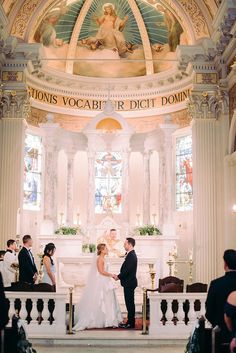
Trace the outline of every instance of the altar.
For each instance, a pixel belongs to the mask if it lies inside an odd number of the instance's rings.
[[[66,288],[73,287],[74,291],[74,301],[77,302],[81,296],[82,292],[87,280],[89,280],[88,275],[90,267],[94,254],[85,254],[78,257],[57,257],[56,261],[57,267],[57,285],[58,291],[63,290]],[[151,288],[151,281],[149,271],[149,264],[153,264],[157,272],[156,279],[160,278],[160,260],[156,258],[147,257],[149,258],[140,257],[142,258],[138,258],[138,267],[137,271],[138,285],[135,296],[136,311],[140,312],[142,305],[142,287]],[[119,274],[121,265],[125,258],[107,258],[108,264],[108,271],[115,274]],[[121,306],[122,311],[125,311],[125,306],[124,301],[123,290],[119,281],[115,283],[118,300]]]
[[[57,271],[57,291],[62,291],[66,288],[72,287],[74,290],[74,297],[75,303],[80,297],[88,277],[89,270],[93,257],[97,255],[93,253],[84,253],[82,246],[83,238],[77,235],[73,236],[54,235],[52,236],[38,236],[38,246],[42,249],[47,242],[54,242],[56,246],[55,260]],[[141,312],[142,302],[142,287],[151,288],[150,265],[153,265],[156,273],[155,280],[155,287],[157,287],[159,278],[166,277],[169,273],[169,268],[167,264],[169,254],[172,250],[176,243],[174,238],[169,238],[162,236],[135,236],[136,244],[135,248],[138,258],[138,266],[137,270],[138,286],[135,298],[136,306],[136,310]],[[109,272],[116,274],[120,273],[120,268],[125,257],[112,257],[107,259],[108,262]],[[123,290],[119,282],[116,282],[118,299],[123,310],[125,310]]]

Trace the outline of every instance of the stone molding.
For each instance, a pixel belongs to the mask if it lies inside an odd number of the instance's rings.
[[[28,24],[32,15],[40,2],[37,0],[26,0],[19,10],[19,11],[16,16],[11,30],[11,34],[19,38],[23,39]]]

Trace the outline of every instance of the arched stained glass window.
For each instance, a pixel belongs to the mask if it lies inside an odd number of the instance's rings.
[[[42,172],[42,141],[41,137],[31,134],[26,134],[25,144],[24,163],[24,184],[23,191],[24,189],[23,204],[23,208],[30,210],[39,210],[41,206],[41,194]]]
[[[122,187],[122,161],[121,154],[117,152],[100,152],[96,154],[95,167],[95,213],[99,214],[104,213],[121,213],[122,205],[122,197],[121,193]]]
[[[192,138],[191,134],[186,136],[178,137],[176,140],[176,211],[188,211],[193,209],[193,189],[192,166]]]

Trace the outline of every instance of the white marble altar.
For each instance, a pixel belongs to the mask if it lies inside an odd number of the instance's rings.
[[[76,235],[59,235],[53,234],[55,235],[41,235],[37,237],[37,249],[39,249],[39,252],[43,252],[44,248],[47,243],[53,242],[56,246],[56,250],[55,257],[77,257],[82,255],[82,236]]]
[[[138,283],[138,287],[136,291],[136,303],[139,311],[141,310],[142,300],[142,287],[151,288],[151,281],[149,271],[149,264],[153,264],[156,274],[155,286],[157,287],[159,278],[167,276],[169,272],[169,269],[167,264],[169,252],[171,252],[176,244],[174,238],[166,238],[162,236],[136,236],[136,244],[135,248],[138,256],[138,268],[137,273]],[[70,239],[65,239],[66,235],[64,238],[54,237],[54,241],[56,242],[57,251],[55,255],[57,270],[57,289],[60,291],[73,286],[76,300],[78,300],[83,290],[91,263],[94,254],[85,254],[79,253],[77,242],[80,241],[72,238]],[[108,259],[110,273],[118,274],[124,258],[114,257]],[[124,309],[124,304],[123,291],[118,282],[117,285],[117,293],[119,301]],[[40,237],[40,242],[49,238],[44,237]],[[71,240],[71,248],[68,247],[70,242]],[[68,250],[72,248],[72,252]],[[73,255],[77,252],[77,256]]]
[[[85,254],[79,257],[57,257],[56,261],[57,269],[57,287],[59,292],[65,290],[65,288],[72,287],[74,288],[74,301],[77,302],[80,297],[87,279],[88,272],[91,264],[92,259],[95,254]],[[137,273],[138,283],[138,287],[135,295],[136,311],[141,311],[142,303],[142,287],[146,287],[151,288],[151,281],[149,273],[149,264],[154,264],[157,271],[157,280],[161,274],[158,270],[160,267],[160,261],[155,258],[147,257],[149,258],[138,258],[138,269]],[[116,274],[118,274],[124,258],[111,258],[108,260],[109,266],[109,272]],[[123,312],[125,310],[125,306],[123,292],[123,288],[121,287],[119,282],[116,282],[117,288],[116,293],[117,291],[118,300],[120,304]]]

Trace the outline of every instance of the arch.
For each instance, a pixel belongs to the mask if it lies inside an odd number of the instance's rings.
[[[12,31],[16,30],[16,24],[25,22],[22,28],[17,25],[18,29],[16,35],[17,37],[20,30],[20,39],[29,40],[32,32],[29,28],[34,23],[38,23],[37,19],[41,17],[46,8],[51,9],[56,0],[43,1],[29,0],[19,1],[15,2],[9,12],[9,1],[5,0],[3,4],[4,7],[8,12],[11,30],[11,34],[15,34]],[[209,11],[209,2],[204,1],[198,2],[193,0],[189,1],[183,0],[178,1],[174,0],[162,0],[160,2],[170,10],[174,9],[177,16],[181,21],[185,29],[189,35],[192,43],[201,37],[198,36],[199,21],[201,17],[205,20],[207,27],[208,25],[206,36],[211,32],[211,25],[209,24],[209,20],[212,16]],[[84,5],[86,11],[87,6],[86,4],[92,3],[92,0],[87,0]],[[199,16],[194,15],[194,8],[196,8],[199,14]],[[132,4],[132,8],[137,5],[130,0],[129,1],[131,7]],[[216,10],[216,3],[210,8],[215,12]],[[27,22],[25,18],[26,13],[22,9],[27,8]],[[79,27],[75,32],[79,34]],[[144,33],[142,30],[140,34]]]

